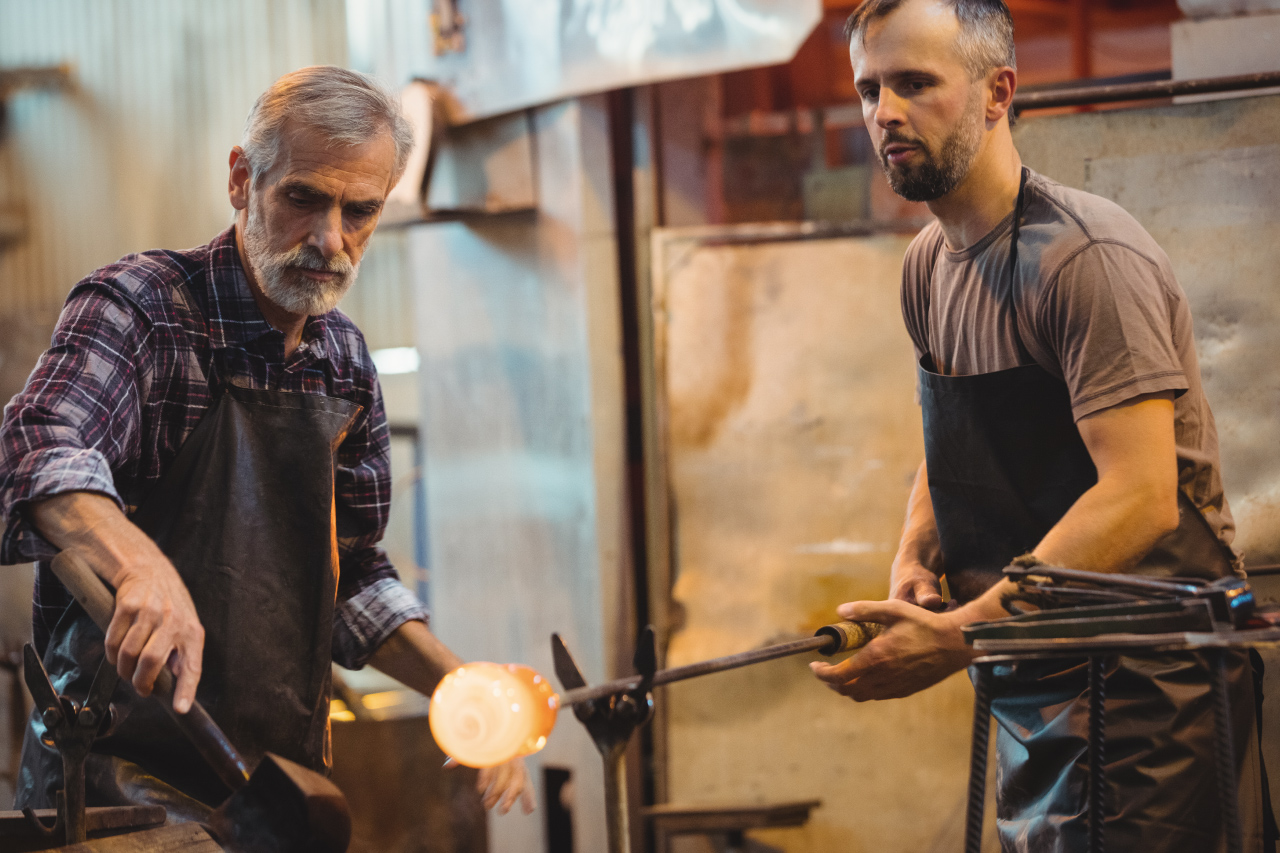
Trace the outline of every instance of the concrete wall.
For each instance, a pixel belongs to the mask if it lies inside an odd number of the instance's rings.
[[[1280,97],[1270,96],[1219,102],[1026,119],[1016,128],[1017,145],[1028,165],[1063,183],[1112,198],[1136,217],[1165,249],[1191,304],[1204,386],[1219,429],[1226,494],[1238,526],[1236,543],[1251,564],[1280,563],[1280,454],[1277,450],[1275,426],[1280,407],[1280,381],[1274,368],[1280,348],[1280,167]]]
[[[465,658],[524,663],[552,675],[549,634],[560,632],[590,682],[611,676],[620,643],[630,653],[630,636],[619,641],[614,626],[625,624],[623,464],[620,335],[606,109],[603,98],[589,98],[537,110],[539,213],[411,227],[407,236],[409,264],[415,282],[423,433],[435,613],[432,622],[439,635]],[[544,763],[572,769],[575,786],[575,842],[577,851],[605,850],[601,763],[581,724],[564,712],[546,749],[528,761],[538,783]],[[543,851],[542,815],[490,819],[491,849],[511,853]]]

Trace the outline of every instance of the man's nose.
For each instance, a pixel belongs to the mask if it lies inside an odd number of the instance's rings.
[[[342,251],[343,245],[341,208],[335,205],[315,217],[307,243],[317,249],[327,261]]]
[[[905,123],[905,102],[891,91],[886,88],[881,88],[876,105],[875,122],[879,127],[887,129],[898,127]]]

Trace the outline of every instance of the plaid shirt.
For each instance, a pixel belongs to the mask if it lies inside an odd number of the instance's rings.
[[[340,577],[333,635],[333,660],[347,667],[360,667],[391,632],[408,619],[426,619],[425,609],[401,582],[378,543],[386,526],[390,500],[389,434],[376,373],[361,333],[339,310],[307,319],[300,346],[286,361],[283,336],[265,321],[254,300],[239,260],[233,228],[206,245],[183,252],[157,250],[129,256],[95,271],[71,290],[49,348],[22,390],[5,408],[0,435],[0,511],[7,522],[0,544],[0,564],[39,560],[33,609],[33,628],[37,648],[43,655],[53,627],[71,598],[45,562],[57,551],[30,526],[23,508],[32,501],[70,491],[92,491],[112,497],[127,513],[158,483],[212,402],[206,370],[216,357],[219,372],[240,386],[335,396],[360,404],[362,411],[338,452],[335,481],[338,515],[355,522],[339,532]]]

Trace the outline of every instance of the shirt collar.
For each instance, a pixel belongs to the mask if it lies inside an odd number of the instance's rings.
[[[249,286],[236,243],[235,230],[234,225],[223,232],[210,243],[207,271],[208,285],[204,300],[211,347],[216,349],[239,348],[266,335],[279,334],[264,318]],[[303,329],[302,345],[314,358],[327,358],[331,348],[328,314],[308,317]]]

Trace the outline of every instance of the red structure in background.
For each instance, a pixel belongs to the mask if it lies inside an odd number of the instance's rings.
[[[857,3],[849,0],[825,0],[825,17],[789,64],[722,74],[713,79],[711,99],[706,111],[707,211],[713,223],[804,219],[803,176],[811,171],[872,163],[872,153],[864,130],[842,27]],[[1008,0],[1015,22],[1020,85],[1025,88],[1092,78],[1106,78],[1165,71],[1171,67],[1169,24],[1183,17],[1174,0]],[[870,218],[912,218],[927,212],[890,198],[875,176]]]
[[[1021,85],[1037,85],[1096,77],[1108,77],[1169,69],[1170,63],[1169,24],[1183,17],[1174,0],[1007,0],[1014,18]],[[824,19],[789,64],[723,74],[723,115],[728,118],[756,111],[770,112],[851,104],[857,99],[842,30],[846,19],[859,3],[846,0],[826,0]]]

